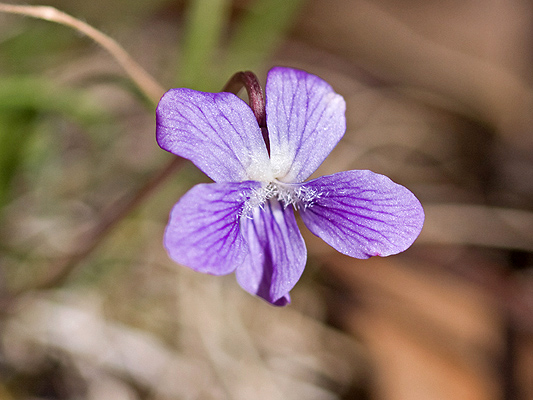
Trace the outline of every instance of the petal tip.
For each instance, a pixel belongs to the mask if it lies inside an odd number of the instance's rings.
[[[301,211],[303,221],[310,230],[340,252],[352,257],[364,259],[374,256],[384,257],[405,251],[412,245],[421,232],[425,218],[421,203],[411,191],[382,175],[362,170],[354,170],[321,177],[304,185],[329,195],[317,199],[313,206]]]

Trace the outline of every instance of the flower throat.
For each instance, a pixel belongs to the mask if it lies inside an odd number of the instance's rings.
[[[276,180],[265,185],[258,189],[252,191],[244,205],[241,216],[247,217],[251,215],[254,208],[258,207],[262,207],[269,201],[277,201],[285,208],[292,205],[295,210],[310,208],[318,199],[325,195],[316,189],[299,184],[287,184]]]

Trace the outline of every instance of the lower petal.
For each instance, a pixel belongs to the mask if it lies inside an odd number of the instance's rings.
[[[418,199],[407,188],[395,183],[387,177],[370,171],[353,170],[322,177],[302,185],[305,190],[317,195],[308,205],[304,204],[300,212],[303,221],[310,231],[340,252],[356,258],[367,258],[371,256],[387,256],[401,252],[410,247],[421,231],[424,220],[424,211]]]
[[[239,284],[247,291],[262,298],[275,305],[284,305],[290,302],[289,292],[301,277],[305,266],[307,254],[305,244],[296,223],[292,207],[283,208],[277,200],[270,200],[262,207],[255,207],[250,218],[241,218],[241,229],[248,245],[249,253],[242,265],[236,269],[236,277]]]
[[[223,183],[201,184],[197,185],[187,192],[174,207],[171,212],[169,221],[165,232],[164,243],[170,257],[178,263],[198,271],[215,275],[221,275],[233,272],[235,268],[242,264],[247,252],[247,247],[240,232],[239,221],[245,202],[249,197],[249,193],[261,185],[256,182],[249,181],[240,183]]]

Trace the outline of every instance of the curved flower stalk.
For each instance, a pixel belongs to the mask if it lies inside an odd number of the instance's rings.
[[[320,165],[345,133],[345,102],[325,81],[306,72],[289,68],[275,67],[269,71],[266,86],[266,140],[250,106],[232,93],[208,93],[185,89],[172,89],[162,97],[157,108],[157,140],[161,148],[191,161],[216,183],[197,185],[184,195],[172,209],[165,233],[164,243],[170,257],[177,262],[200,272],[222,275],[234,272],[241,287],[275,305],[284,305],[291,301],[289,293],[303,273],[307,258],[306,247],[293,214],[297,210],[307,228],[337,250],[349,256],[363,259],[372,256],[388,256],[406,250],[420,234],[424,220],[424,213],[420,202],[409,190],[386,177],[366,170],[352,170],[305,181]]]

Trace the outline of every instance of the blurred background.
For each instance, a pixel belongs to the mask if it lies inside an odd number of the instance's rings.
[[[169,260],[161,244],[170,207],[194,184],[208,179],[188,162],[161,173],[173,158],[155,144],[154,103],[142,95],[109,54],[97,44],[69,27],[36,19],[0,13],[0,400],[21,399],[391,399],[458,400],[533,399],[533,4],[526,0],[330,0],[119,0],[113,1],[51,0],[40,4],[51,5],[88,23],[112,37],[166,89],[183,86],[217,92],[234,72],[252,69],[263,83],[270,66],[283,65],[304,69],[325,79],[346,99],[348,128],[344,138],[317,172],[317,176],[349,169],[370,169],[412,189],[424,205],[427,217],[421,236],[409,250],[395,257],[358,260],[343,256],[303,229],[309,253],[308,265],[288,307],[274,308],[240,290],[232,275],[220,278],[198,274]]]

